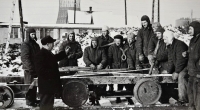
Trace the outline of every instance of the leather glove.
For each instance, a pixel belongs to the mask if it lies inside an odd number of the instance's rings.
[[[93,69],[91,70],[95,70],[96,66],[95,68],[95,65],[91,64],[90,67]]]
[[[143,54],[139,54],[139,61],[142,62],[144,61],[144,55]]]
[[[175,72],[172,74],[172,78],[174,81],[178,80],[178,78],[179,74]]]
[[[101,64],[97,65],[97,70],[99,70],[103,68],[103,65],[100,63]]]

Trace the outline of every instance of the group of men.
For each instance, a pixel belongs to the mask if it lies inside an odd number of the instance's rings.
[[[53,107],[54,94],[61,92],[61,85],[59,75],[58,67],[69,66],[78,66],[77,59],[82,57],[87,67],[98,70],[107,68],[114,69],[128,68],[131,69],[139,69],[146,68],[152,66],[158,70],[158,73],[165,73],[172,74],[173,80],[178,81],[178,94],[179,98],[178,103],[183,104],[189,101],[189,105],[191,110],[200,110],[200,90],[199,86],[200,76],[200,65],[199,61],[200,57],[200,38],[200,23],[195,21],[190,24],[188,33],[192,36],[194,36],[191,41],[189,47],[183,42],[175,39],[173,32],[166,30],[158,23],[151,24],[148,16],[144,15],[141,19],[142,28],[139,30],[137,35],[130,33],[127,34],[127,39],[125,42],[122,35],[117,35],[113,38],[109,36],[109,29],[106,25],[102,29],[102,36],[91,38],[91,46],[86,47],[83,53],[79,43],[75,41],[75,34],[71,33],[68,35],[67,40],[62,43],[59,50],[58,54],[54,55],[51,51],[54,45],[55,39],[49,36],[44,37],[41,41],[43,46],[41,50],[36,42],[36,37],[34,29],[28,29],[28,36],[26,40],[21,47],[21,56],[25,77],[25,83],[30,84],[33,80],[33,78],[38,77],[38,84],[40,96],[40,105],[41,110],[51,110]],[[26,95],[27,105],[33,106],[39,102],[36,99],[36,93],[37,87],[28,91]],[[126,85],[118,84],[118,90],[122,90],[124,86],[127,91],[132,91],[134,85]],[[100,86],[89,86],[89,90],[94,90],[97,88],[101,88],[102,91],[106,91],[106,85],[102,85]],[[130,97],[127,97],[129,104],[134,104]],[[109,85],[109,91],[113,91],[113,85]],[[92,104],[98,104],[98,100],[92,100]],[[117,104],[121,102],[121,99],[118,97],[116,100]]]

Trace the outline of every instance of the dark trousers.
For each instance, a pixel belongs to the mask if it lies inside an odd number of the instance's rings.
[[[88,87],[90,92],[91,91],[95,92],[95,99],[100,100],[100,96],[104,95],[104,94],[106,91],[106,85],[104,84],[100,85],[89,85]]]
[[[29,86],[26,86],[25,89],[27,91],[26,94],[26,99],[27,103],[34,102],[36,100],[37,88],[35,85],[32,89],[29,89]],[[26,70],[24,72],[24,84],[31,84],[34,80],[34,76],[30,74],[30,72]]]
[[[191,110],[200,110],[200,79],[199,79],[195,77],[190,76],[188,82],[188,95],[189,103],[189,107],[193,107],[192,108]]]
[[[187,71],[183,70],[179,73],[178,82],[178,89],[179,101],[187,102],[188,100],[187,93],[187,88],[188,82],[187,78],[188,80],[188,75]]]
[[[54,94],[40,94],[40,110],[53,110],[54,98]]]

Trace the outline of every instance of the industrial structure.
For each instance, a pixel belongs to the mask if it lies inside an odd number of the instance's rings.
[[[68,18],[68,10],[74,10],[74,18],[76,18],[75,14],[76,16],[76,11],[80,11],[80,0],[59,0],[59,9],[57,21],[56,23],[59,24],[67,24]]]
[[[153,0],[152,3],[152,23],[155,22],[160,22],[160,0]]]

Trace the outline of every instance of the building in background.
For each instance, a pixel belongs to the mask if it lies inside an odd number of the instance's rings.
[[[188,26],[190,22],[195,21],[196,21],[196,20],[200,22],[200,18],[191,18],[193,19],[189,18],[179,18],[181,19],[177,19],[175,22],[175,26],[177,27],[182,26]]]

